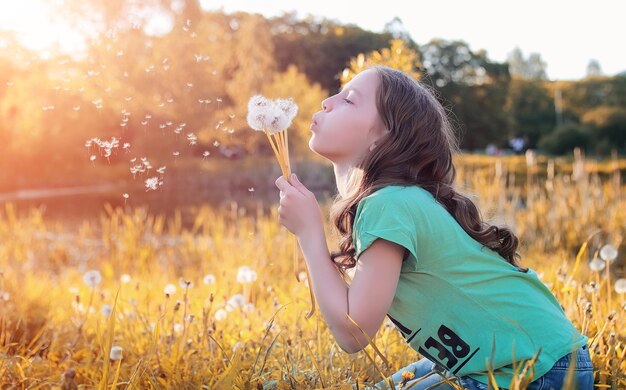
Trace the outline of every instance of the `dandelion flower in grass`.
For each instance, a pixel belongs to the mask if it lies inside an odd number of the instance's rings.
[[[609,244],[605,244],[600,250],[599,254],[602,260],[609,262],[613,262],[616,258],[618,254],[618,252],[615,247]]]
[[[211,285],[216,283],[216,277],[212,274],[208,274],[204,276],[203,281],[204,284]]]
[[[237,279],[238,282],[243,284],[250,283],[256,280],[257,278],[257,273],[249,267],[247,266],[242,266],[238,268]]]
[[[604,269],[606,265],[606,263],[602,260],[599,258],[595,258],[588,264],[592,271],[597,272],[598,272]]]
[[[179,279],[179,286],[183,289],[187,288],[191,288],[195,285],[189,280],[187,280],[181,277]]]
[[[242,311],[246,313],[251,313],[254,309],[255,307],[253,303],[246,303],[241,306]]]
[[[123,348],[120,346],[112,346],[110,352],[109,359],[112,360],[122,360],[123,358],[122,351],[123,353]]]
[[[105,317],[109,317],[112,313],[112,306],[109,304],[103,304],[101,308],[101,314]]]
[[[0,298],[5,301],[8,301],[10,298],[10,294],[7,292],[3,292],[0,294]]]
[[[170,283],[171,284],[167,284],[164,289],[164,293],[169,296],[173,295],[176,291],[176,287],[175,285]]]
[[[122,276],[121,274],[120,280],[121,282],[127,284],[125,283],[130,283],[131,279],[131,276],[128,274],[123,274]]]
[[[228,314],[226,310],[222,309],[219,309],[215,312],[214,317],[216,321],[220,321],[225,320]]]
[[[88,270],[83,276],[83,280],[86,285],[90,287],[94,287],[101,283],[102,278],[100,272],[97,270]]]
[[[619,294],[625,294],[626,292],[626,279],[622,278],[620,278],[615,282],[614,287],[615,291]]]
[[[183,329],[184,329],[183,324],[179,323],[175,323],[173,326],[173,328],[174,332],[178,334],[182,333]]]
[[[231,312],[237,308],[242,306],[245,302],[245,297],[241,294],[235,294],[228,300],[225,306],[225,309],[227,312]]]

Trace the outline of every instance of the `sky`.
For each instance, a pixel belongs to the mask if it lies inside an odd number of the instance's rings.
[[[592,58],[599,62],[603,74],[610,75],[626,70],[626,57],[622,49],[626,35],[626,25],[623,21],[626,4],[619,0],[596,0],[592,2],[575,0],[541,0],[510,1],[478,0],[474,1],[452,0],[429,1],[387,0],[365,4],[365,0],[356,1],[338,0],[291,1],[287,0],[199,0],[204,9],[221,9],[228,13],[240,10],[270,16],[279,15],[283,12],[295,10],[299,19],[309,15],[334,19],[342,23],[352,23],[370,31],[381,32],[387,22],[398,16],[413,39],[419,44],[424,44],[435,38],[465,41],[474,52],[484,48],[492,61],[504,62],[511,51],[518,46],[526,58],[531,53],[539,53],[547,66],[547,77],[552,80],[576,80],[585,76],[588,63]],[[81,40],[66,25],[50,22],[49,5],[63,0],[0,0],[0,28],[19,32],[24,44],[45,54],[45,49],[56,42],[65,52],[81,46]]]

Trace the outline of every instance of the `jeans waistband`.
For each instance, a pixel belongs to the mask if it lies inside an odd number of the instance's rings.
[[[583,345],[575,351],[565,355],[558,360],[554,365],[554,367],[569,367],[571,361],[573,361],[574,354],[576,355],[575,358],[576,368],[587,368],[592,367],[592,363],[587,345]]]

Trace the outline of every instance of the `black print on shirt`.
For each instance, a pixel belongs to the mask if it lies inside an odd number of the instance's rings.
[[[472,352],[472,347],[460,337],[456,333],[446,326],[442,324],[438,329],[436,337],[428,337],[422,346],[418,347],[418,352],[433,362],[450,371],[451,369],[454,375],[476,354],[480,348],[478,347]],[[388,314],[387,315],[390,319],[398,328],[408,343],[422,330],[421,328],[414,332],[410,329]]]

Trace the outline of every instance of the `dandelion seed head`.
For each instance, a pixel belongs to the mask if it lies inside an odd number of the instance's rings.
[[[238,268],[237,277],[238,278],[236,278],[238,282],[243,284],[250,283],[256,280],[257,278],[257,273],[249,267],[247,266],[242,266]]]
[[[204,284],[211,285],[216,283],[216,277],[212,274],[208,274],[204,276],[203,281]]]
[[[590,269],[595,272],[598,272],[604,269],[606,265],[606,263],[602,260],[599,258],[594,258],[589,264]]]
[[[164,291],[165,294],[171,296],[176,293],[176,287],[175,285],[170,283],[165,286]]]
[[[156,190],[159,184],[159,181],[157,177],[152,177],[145,180],[145,187],[147,188],[147,192],[149,190]]]
[[[626,292],[626,279],[622,278],[620,278],[615,282],[614,287],[615,291],[619,294],[625,294]]]
[[[131,276],[128,274],[122,274],[120,278],[120,281],[125,284],[130,283],[131,279]]]
[[[97,270],[88,270],[83,276],[83,280],[86,285],[90,287],[94,287],[101,283],[102,278],[100,272]]]
[[[599,254],[602,260],[609,262],[613,262],[616,258],[618,254],[618,252],[615,247],[609,244],[605,244],[600,250]]]
[[[112,346],[110,352],[109,359],[112,360],[122,360],[123,358],[122,351],[123,353],[123,348],[120,346]]]
[[[225,320],[228,314],[226,310],[222,309],[219,309],[215,312],[214,317],[216,321],[220,321]]]
[[[105,317],[109,317],[112,313],[112,306],[109,304],[103,304],[101,307],[101,314]]]

